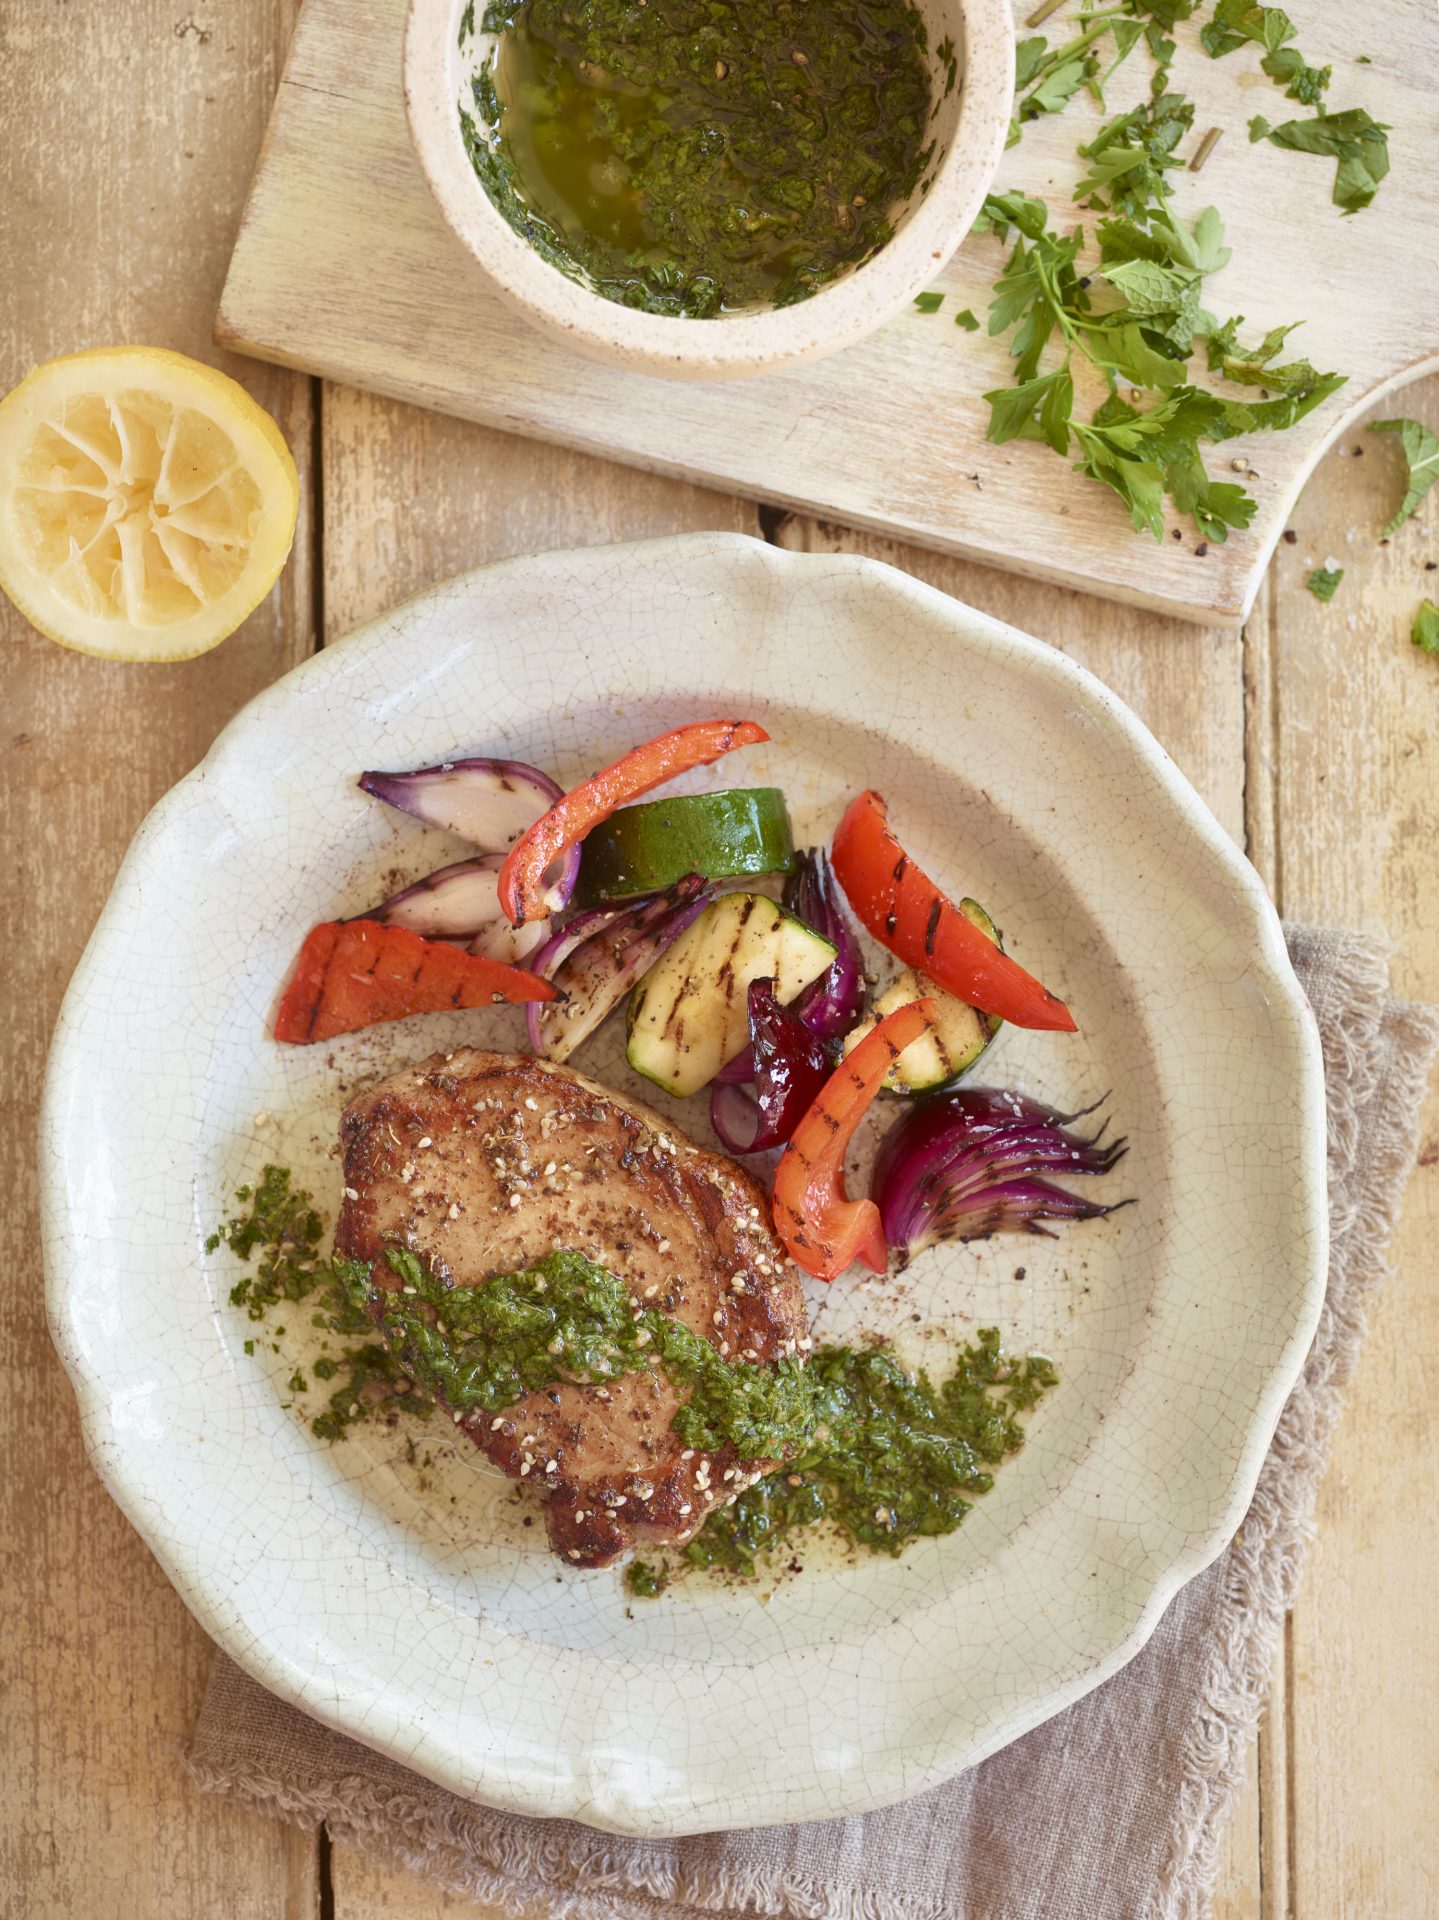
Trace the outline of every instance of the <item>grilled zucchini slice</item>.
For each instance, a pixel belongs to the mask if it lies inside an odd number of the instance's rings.
[[[687,1096],[702,1088],[749,1043],[748,988],[753,979],[772,978],[781,1005],[793,1000],[834,963],[835,946],[765,895],[737,892],[717,898],[655,964],[633,990],[628,1007],[628,1061],[635,1070],[674,1095]]]
[[[902,1052],[884,1083],[886,1091],[906,1095],[925,1093],[952,1086],[973,1068],[1003,1026],[1003,1021],[973,1007],[908,969],[877,999],[873,1013],[847,1034],[843,1045],[846,1055],[880,1018],[921,997],[937,1003],[938,1016],[923,1034]],[[961,900],[959,909],[997,945],[1003,946],[989,914],[972,899]]]

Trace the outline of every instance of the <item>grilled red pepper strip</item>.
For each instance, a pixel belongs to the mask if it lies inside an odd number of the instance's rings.
[[[694,723],[672,730],[634,749],[563,796],[513,843],[498,880],[498,904],[516,927],[550,912],[545,875],[556,859],[614,811],[685,771],[710,763],[737,748],[766,741],[769,737],[765,729],[750,721],[720,720]]]
[[[275,1039],[295,1045],[319,1042],[372,1025],[424,1012],[487,1006],[495,1002],[549,1001],[557,997],[556,989],[531,971],[467,953],[462,948],[398,927],[360,919],[319,924],[305,938],[292,979],[276,1012]]]
[[[867,790],[850,804],[834,837],[831,864],[857,916],[872,936],[911,967],[978,1009],[1025,1028],[1074,1031],[1076,1024],[1064,1003],[993,943],[955,907],[906,853],[888,826],[885,802],[875,790]]]
[[[877,1273],[887,1270],[887,1247],[877,1206],[871,1199],[849,1200],[845,1187],[844,1160],[851,1138],[899,1054],[918,1037],[938,1010],[932,1000],[919,1000],[894,1011],[879,1022],[836,1068],[797,1127],[776,1169],[772,1208],[776,1233],[798,1265],[813,1277],[831,1282],[857,1258]]]

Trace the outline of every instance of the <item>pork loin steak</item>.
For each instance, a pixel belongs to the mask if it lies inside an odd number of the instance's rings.
[[[374,1285],[399,1287],[382,1256],[388,1247],[409,1248],[444,1285],[478,1286],[494,1275],[523,1271],[554,1251],[576,1251],[621,1278],[637,1302],[671,1316],[710,1342],[725,1359],[771,1362],[809,1350],[807,1320],[799,1279],[770,1230],[766,1195],[746,1172],[576,1072],[531,1057],[467,1049],[429,1059],[380,1081],[343,1110],[341,1128],[346,1193],[337,1228],[337,1251],[373,1264]],[[569,1564],[606,1566],[634,1544],[684,1541],[720,1506],[777,1464],[685,1449],[670,1424],[682,1396],[659,1369],[647,1368],[598,1385],[563,1383],[525,1395],[500,1416],[472,1411],[459,1424],[502,1471],[544,1488],[551,1546]]]

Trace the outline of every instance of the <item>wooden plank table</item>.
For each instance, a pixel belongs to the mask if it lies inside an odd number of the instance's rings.
[[[1053,642],[1094,668],[1137,708],[1254,859],[1285,913],[1390,930],[1400,990],[1439,999],[1439,666],[1407,645],[1407,623],[1439,557],[1439,506],[1384,549],[1375,540],[1396,491],[1392,450],[1349,432],[1316,473],[1245,631],[1205,631],[790,517],[694,488],[215,353],[208,338],[224,267],[293,16],[292,0],[70,0],[65,8],[0,10],[0,391],[43,357],[90,345],[147,339],[220,360],[279,418],[299,461],[304,495],[295,554],[278,589],[237,635],[209,657],[173,669],[112,666],[52,647],[0,602],[0,717],[10,952],[0,975],[0,1174],[10,1207],[0,1338],[5,1370],[0,1518],[8,1618],[0,1660],[0,1750],[8,1757],[0,1829],[0,1914],[35,1920],[371,1920],[372,1916],[480,1915],[416,1881],[192,1791],[177,1762],[209,1664],[205,1639],[86,1466],[72,1398],[44,1331],[35,1211],[34,1113],[54,1010],[135,824],[240,705],[310,650],[415,588],[464,566],[518,551],[714,526],[756,532],[786,545],[871,551]],[[1272,1704],[1229,1842],[1216,1913],[1223,1920],[1398,1920],[1439,1910],[1432,1828],[1439,1760],[1431,1596],[1439,1571],[1439,1465],[1425,1357],[1439,1349],[1439,1294],[1429,1283],[1439,1222],[1438,1103],[1326,1485],[1307,1580],[1284,1637]],[[1303,590],[1304,573],[1334,554],[1348,574],[1327,610]],[[1406,393],[1402,408],[1439,426],[1439,380]]]

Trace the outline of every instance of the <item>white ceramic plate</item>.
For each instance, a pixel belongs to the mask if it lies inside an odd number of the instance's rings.
[[[1316,1035],[1258,880],[1157,744],[1115,697],[1057,653],[881,565],[708,536],[510,561],[448,583],[325,652],[254,701],[142,827],[66,998],[52,1056],[42,1136],[50,1309],[98,1470],[207,1630],[266,1686],[466,1795],[511,1809],[655,1835],[834,1815],[883,1805],[937,1783],[1071,1702],[1138,1650],[1175,1588],[1215,1556],[1239,1521],[1318,1313],[1324,1268],[1322,1080]],[[1004,1239],[929,1253],[903,1281],[841,1282],[821,1301],[824,1332],[896,1328],[913,1354],[944,1364],[925,1324],[962,1335],[985,1323],[1056,1356],[1063,1384],[1031,1419],[1029,1442],[956,1534],[853,1567],[816,1558],[803,1575],[751,1591],[685,1590],[628,1608],[617,1574],[561,1571],[508,1487],[423,1428],[414,1465],[396,1434],[318,1445],[285,1385],[290,1367],[228,1301],[233,1259],[202,1250],[234,1187],[269,1158],[294,1164],[333,1205],[335,1113],[356,1081],[466,1036],[520,1038],[517,1013],[435,1016],[311,1050],[268,1041],[268,1015],[306,927],[375,900],[388,872],[437,865],[451,845],[360,795],[356,770],[431,763],[464,748],[534,760],[569,780],[660,728],[717,711],[753,713],[774,737],[702,783],[783,783],[802,831],[822,836],[860,785],[878,786],[906,843],[938,876],[987,902],[1016,950],[1076,1011],[1079,1037],[1015,1034],[988,1073],[1071,1107],[1104,1091],[1133,1151],[1105,1189],[1139,1204],[1054,1239]],[[630,1086],[613,1037],[580,1063]]]

